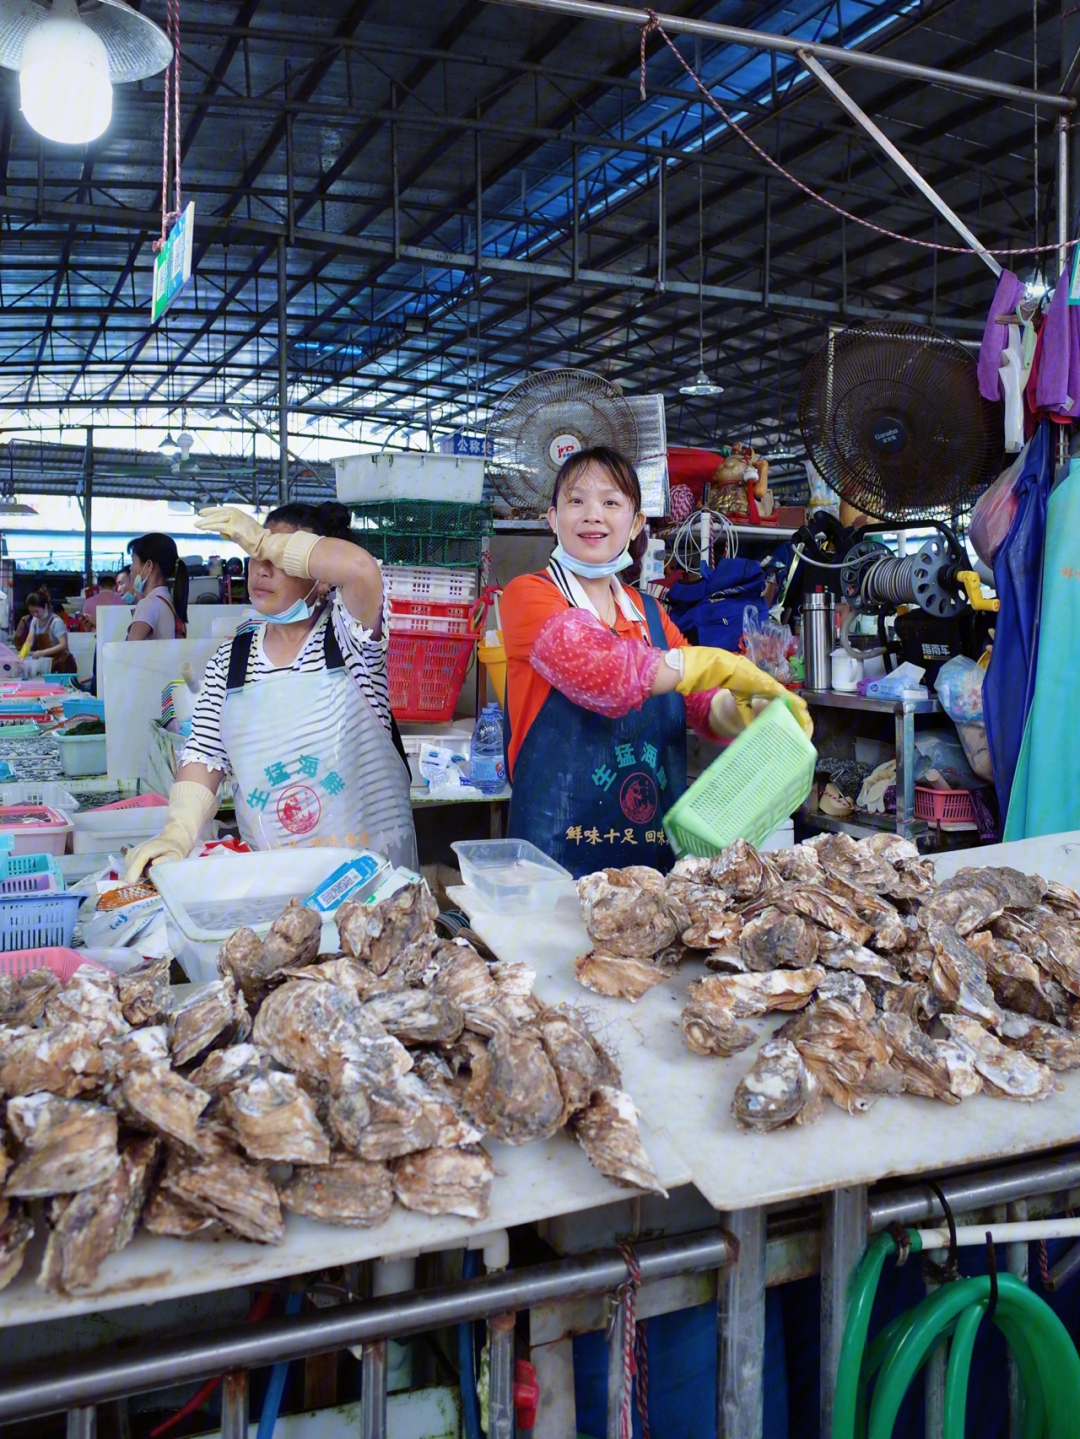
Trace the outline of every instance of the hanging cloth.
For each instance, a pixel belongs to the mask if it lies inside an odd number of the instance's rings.
[[[1004,836],[1005,841],[1080,829],[1080,749],[1076,742],[1076,668],[1073,657],[1080,655],[1080,568],[1077,564],[1076,536],[1080,533],[1080,462],[1073,461],[1061,482],[1052,490],[1047,507],[1046,538],[1043,568],[1040,631],[1054,638],[1043,646],[1036,668],[1034,691],[1013,784]]]
[[[1024,293],[1024,286],[1010,270],[1002,269],[987,318],[978,359],[978,376],[980,393],[986,400],[995,401],[1001,399],[1000,374],[1003,354],[1007,341],[1007,328],[997,322],[999,316],[1013,313]]]
[[[325,668],[308,672],[285,669],[245,683],[251,646],[260,637],[247,630],[233,640],[220,732],[235,776],[235,805],[241,837],[255,850],[315,845],[369,848],[387,856],[392,864],[416,869],[417,855],[407,772],[389,734],[347,670],[330,621],[324,637]]]
[[[1014,487],[1018,508],[1009,532],[994,557],[995,588],[1001,605],[996,620],[992,655],[983,688],[984,716],[1001,815],[1008,814],[1010,795],[1035,682],[1046,514],[1052,475],[1053,424],[1044,419],[1028,447],[1024,465]]]
[[[613,720],[577,705],[553,687],[525,737],[515,762],[507,832],[510,838],[528,839],[577,878],[609,866],[644,865],[669,870],[674,858],[663,831],[663,816],[686,788],[686,712],[683,697],[676,692],[648,698],[640,709]],[[666,651],[669,647],[656,600],[645,594],[645,620],[651,645]],[[547,574],[573,605],[575,589],[585,599],[582,589],[567,572]],[[506,743],[509,747],[509,711],[506,707]],[[640,624],[642,615],[633,608],[633,616]]]

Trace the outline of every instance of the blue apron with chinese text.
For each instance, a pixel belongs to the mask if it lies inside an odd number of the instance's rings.
[[[513,769],[507,836],[529,840],[577,878],[609,866],[649,865],[666,872],[674,861],[662,828],[663,815],[686,788],[686,719],[684,699],[678,693],[649,697],[640,709],[613,720],[581,707],[553,687],[525,737]],[[670,649],[656,599],[643,595],[650,641],[655,648]],[[508,709],[505,727],[509,741]]]

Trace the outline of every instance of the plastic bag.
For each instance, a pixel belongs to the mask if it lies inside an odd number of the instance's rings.
[[[934,686],[942,706],[951,719],[959,725],[983,721],[982,689],[985,671],[980,665],[966,656],[960,655],[948,660],[939,670]]]
[[[956,729],[968,763],[977,776],[989,783],[993,782],[993,770],[985,724],[981,722],[967,723],[956,722]]]
[[[789,626],[768,619],[762,620],[758,608],[747,604],[743,617],[743,633],[745,653],[752,663],[781,683],[788,684],[792,682],[793,676],[790,661],[799,646]]]
[[[1008,534],[1017,512],[1018,501],[1014,488],[1025,466],[1027,451],[1027,446],[978,500],[972,512],[968,537],[979,558],[988,566],[992,566],[994,556]]]
[[[915,782],[935,785],[931,772],[945,782],[950,788],[968,790],[978,787],[978,778],[969,765],[960,741],[954,731],[932,730],[915,732]]]

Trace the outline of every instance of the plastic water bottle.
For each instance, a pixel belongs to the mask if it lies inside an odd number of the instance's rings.
[[[502,792],[506,784],[504,757],[501,707],[497,702],[484,707],[476,722],[472,736],[470,758],[470,783],[486,795],[492,795]]]

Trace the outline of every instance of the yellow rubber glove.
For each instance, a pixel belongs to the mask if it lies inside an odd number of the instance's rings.
[[[125,878],[128,883],[138,880],[149,865],[156,862],[186,859],[196,845],[203,827],[217,813],[218,795],[197,782],[184,781],[173,784],[170,790],[166,823],[158,836],[128,851]]]
[[[193,525],[199,531],[214,533],[237,544],[253,557],[267,561],[291,576],[303,578],[312,578],[309,567],[310,554],[321,537],[306,531],[286,532],[274,532],[267,529],[245,512],[232,506],[202,508]]]
[[[782,698],[788,703],[794,716],[809,739],[813,735],[813,725],[808,708],[803,700],[745,658],[720,648],[688,646],[673,652],[681,658],[682,676],[675,689],[683,695],[720,688],[731,692],[746,723],[750,723],[755,716],[749,701],[754,697]]]

